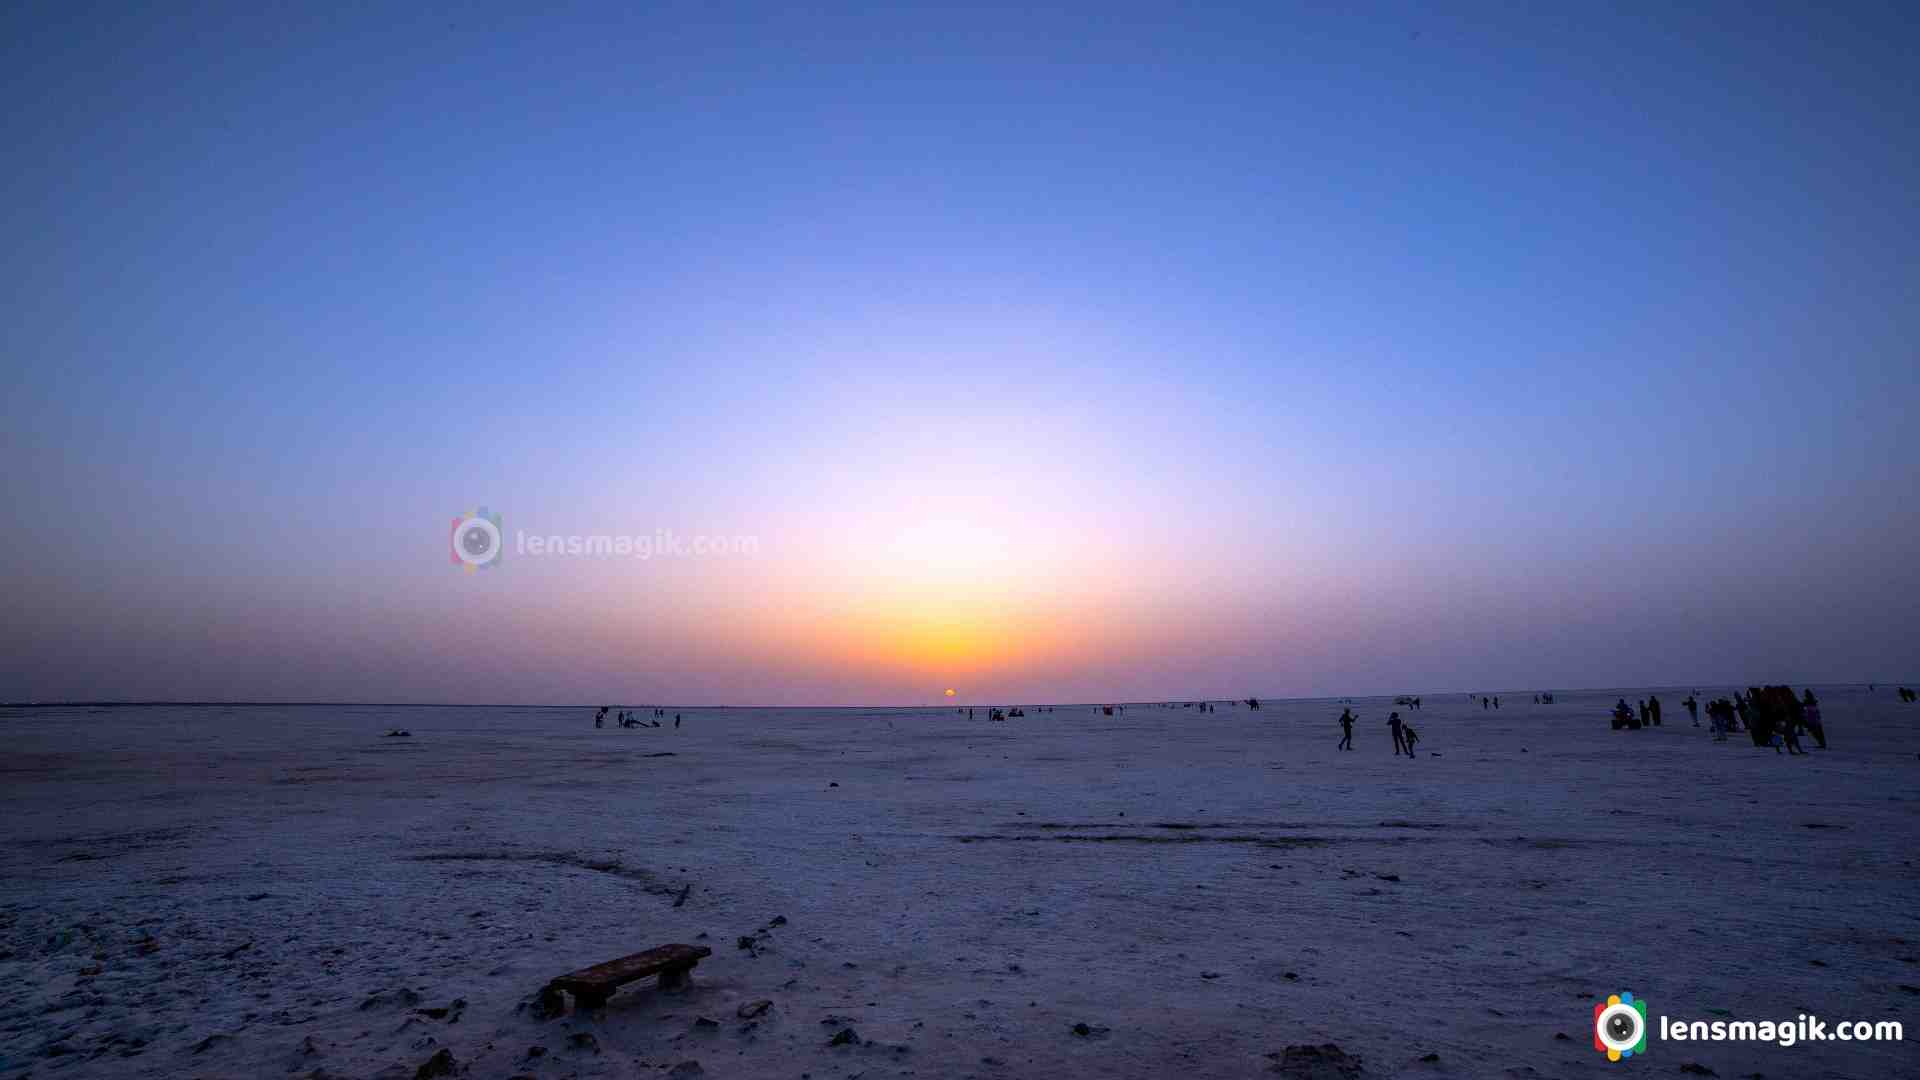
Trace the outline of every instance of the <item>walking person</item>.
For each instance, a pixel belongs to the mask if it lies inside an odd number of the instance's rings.
[[[1419,737],[1415,729],[1410,725],[1403,724],[1402,732],[1407,755],[1411,759],[1416,757],[1414,749]]]
[[[1349,709],[1344,709],[1338,721],[1344,733],[1337,749],[1348,751],[1352,750],[1353,727],[1356,719]]]
[[[1799,725],[1792,714],[1792,710],[1782,707],[1782,714],[1776,724],[1776,729],[1789,755],[1803,755],[1807,753],[1799,741]],[[1792,695],[1790,689],[1784,687],[1780,689],[1785,702],[1789,702],[1797,709],[1800,705],[1800,701]]]
[[[1804,723],[1816,742],[1818,748],[1826,749],[1827,745],[1819,702],[1810,689],[1804,692],[1802,702]]]
[[[1789,725],[1793,728],[1796,735],[1805,731],[1805,711],[1803,701],[1791,692],[1791,688],[1783,685],[1772,690],[1776,693],[1787,716]]]
[[[1403,736],[1403,723],[1398,711],[1392,711],[1389,716],[1388,723],[1392,736],[1395,757],[1405,750],[1405,744]]]

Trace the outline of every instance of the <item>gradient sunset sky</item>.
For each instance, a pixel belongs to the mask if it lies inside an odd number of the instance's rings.
[[[1920,678],[1920,21],[1913,6],[1718,5],[1545,13],[1500,6],[1178,6],[496,5],[21,5],[0,13],[4,130],[4,628],[0,698],[815,704],[1100,700]],[[655,559],[519,556],[478,574],[451,565],[450,520],[484,504],[508,533],[751,535],[757,555]]]

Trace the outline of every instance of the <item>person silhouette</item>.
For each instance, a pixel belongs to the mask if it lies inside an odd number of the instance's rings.
[[[1405,750],[1405,744],[1403,736],[1403,724],[1400,715],[1397,711],[1392,711],[1387,722],[1391,732],[1395,757]]]
[[[1819,702],[1809,688],[1804,693],[1802,701],[1804,724],[1815,740],[1818,748],[1827,749],[1827,744]]]
[[[1776,746],[1776,751],[1783,744],[1788,755],[1807,754],[1799,740],[1796,724],[1792,720],[1790,716],[1778,723],[1775,729],[1776,733],[1779,737],[1779,742]]]
[[[1343,736],[1337,749],[1351,751],[1352,747],[1353,726],[1356,718],[1352,714],[1350,709],[1343,709],[1339,722],[1343,730]]]

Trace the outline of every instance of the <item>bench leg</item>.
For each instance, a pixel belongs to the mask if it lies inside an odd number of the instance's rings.
[[[670,992],[685,990],[689,984],[689,979],[692,968],[690,966],[685,968],[679,968],[662,971],[658,978],[658,985],[660,990]]]
[[[534,1009],[535,1019],[544,1020],[564,1015],[566,1011],[566,1002],[563,992],[551,986],[542,989],[536,997]]]

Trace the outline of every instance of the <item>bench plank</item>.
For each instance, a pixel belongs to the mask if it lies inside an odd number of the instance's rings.
[[[598,1007],[622,984],[659,973],[663,987],[677,984],[682,975],[711,953],[710,947],[681,944],[667,944],[585,968],[554,978],[548,988],[571,992],[579,1005]]]

